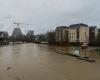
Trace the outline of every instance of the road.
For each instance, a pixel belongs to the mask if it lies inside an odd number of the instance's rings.
[[[91,63],[77,59],[73,57],[65,55],[58,54],[56,53],[57,47],[44,45],[32,44],[19,44],[17,45],[12,45],[4,46],[0,47],[0,80],[100,80],[100,61],[99,56],[97,59],[95,63]]]

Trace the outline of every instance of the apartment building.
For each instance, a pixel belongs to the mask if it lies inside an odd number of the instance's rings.
[[[60,26],[56,28],[55,31],[55,35],[56,39],[55,39],[57,44],[63,45],[67,45],[68,41],[68,32],[69,34],[68,30],[69,32],[68,27],[64,26]]]
[[[79,24],[73,24],[69,26],[69,43],[73,45],[81,44],[85,42],[87,42],[88,44],[89,40],[89,29],[88,25],[81,23]]]

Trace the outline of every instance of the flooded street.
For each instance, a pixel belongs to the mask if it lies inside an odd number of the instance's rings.
[[[56,51],[61,49],[55,47],[51,47],[46,45],[30,44],[20,44],[18,45],[12,45],[4,46],[0,47],[0,80],[100,80],[100,59],[98,56],[95,63],[91,63],[84,61],[78,59],[70,56],[66,55],[57,54]]]

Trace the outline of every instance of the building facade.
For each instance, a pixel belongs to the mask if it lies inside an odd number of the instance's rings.
[[[48,44],[51,45],[57,44],[56,43],[56,35],[54,31],[50,32],[47,33],[48,37]]]
[[[98,30],[96,26],[90,26],[89,29],[89,44],[90,46],[94,46],[97,45],[97,40]]]
[[[68,33],[68,27],[64,26],[59,26],[61,27],[57,27],[55,30],[56,43],[56,44],[63,45],[67,45],[68,43],[68,35],[69,31]]]
[[[84,43],[84,42],[89,43],[89,29],[88,25],[81,23],[79,24],[74,24],[69,26],[69,41],[70,45],[73,44],[71,45],[76,45]]]

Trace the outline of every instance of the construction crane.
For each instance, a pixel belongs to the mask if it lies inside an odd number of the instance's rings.
[[[18,29],[20,25],[23,24],[25,26],[30,26],[34,24],[30,24],[24,23],[14,22],[13,24],[17,25]],[[26,28],[25,31],[26,32],[27,32]]]
[[[18,23],[15,22],[13,23],[17,25],[18,28],[20,24],[24,24],[22,23],[20,23],[16,22]]]

